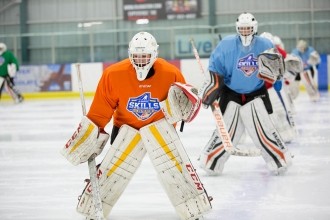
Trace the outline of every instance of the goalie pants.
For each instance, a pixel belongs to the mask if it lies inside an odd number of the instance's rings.
[[[272,105],[269,96],[267,88],[264,86],[257,90],[251,93],[243,94],[238,93],[232,90],[226,86],[224,86],[222,91],[221,94],[219,104],[223,115],[225,111],[229,102],[232,101],[238,104],[243,106],[245,104],[259,97],[262,99],[268,113],[268,114],[272,114],[273,112]]]

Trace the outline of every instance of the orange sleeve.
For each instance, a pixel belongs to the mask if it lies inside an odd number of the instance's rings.
[[[114,97],[114,91],[112,91],[112,89],[110,77],[106,70],[105,70],[98,84],[96,92],[89,111],[87,115],[87,117],[91,120],[98,126],[103,129],[110,121],[113,115],[115,109],[117,105],[117,101]]]

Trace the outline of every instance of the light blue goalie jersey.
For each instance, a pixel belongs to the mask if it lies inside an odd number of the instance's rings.
[[[250,93],[259,89],[264,85],[264,81],[257,77],[258,69],[257,56],[264,51],[275,46],[268,39],[261,37],[255,35],[250,45],[246,47],[243,46],[238,35],[232,35],[226,37],[221,41],[219,43],[210,56],[209,65],[208,69],[219,74],[224,76],[224,82],[227,87],[236,92],[242,94]]]
[[[312,52],[316,51],[315,50],[313,47],[309,46],[304,53],[301,53],[297,48],[293,49],[291,53],[301,58],[303,62],[304,67],[304,71],[305,70],[312,68],[313,67],[309,64],[307,62]]]

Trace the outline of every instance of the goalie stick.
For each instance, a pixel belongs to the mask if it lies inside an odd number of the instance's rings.
[[[88,160],[88,164],[90,179],[92,188],[93,204],[94,202],[95,211],[95,215],[96,219],[94,220],[103,220],[103,214],[102,201],[100,195],[100,189],[97,177],[97,170],[95,158],[96,156],[94,153]],[[86,114],[86,108],[84,96],[81,76],[80,69],[80,64],[78,63],[77,62],[76,66],[78,81],[80,97],[83,115],[85,116]]]
[[[217,101],[214,101],[211,106],[211,109],[216,122],[216,124],[217,130],[222,140],[225,150],[232,155],[239,156],[246,156],[250,157],[259,156],[261,155],[261,151],[259,149],[255,149],[243,150],[233,146],[230,135],[229,134],[225,124],[221,110]],[[191,39],[190,40],[194,54],[201,71],[205,78],[205,72],[202,66],[198,52],[195,46],[194,41],[195,40]],[[200,89],[199,93],[200,95],[202,91]]]

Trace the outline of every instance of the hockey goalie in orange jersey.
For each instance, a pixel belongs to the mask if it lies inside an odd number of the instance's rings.
[[[159,103],[167,98],[168,91],[172,83],[177,82],[185,83],[183,76],[177,68],[161,58],[157,58],[157,52],[152,50],[149,58],[144,57],[138,58],[134,58],[134,56],[140,56],[134,53],[135,47],[130,47],[130,58],[122,61],[107,68],[104,72],[99,84],[92,104],[87,116],[90,119],[100,127],[104,128],[113,116],[113,120],[115,128],[120,128],[124,123],[136,129],[140,129],[142,127],[158,120],[164,117],[160,107]],[[147,63],[147,65],[137,64],[138,62],[143,63]]]
[[[105,69],[99,83],[92,103],[88,113],[83,118],[77,129],[60,153],[74,165],[86,162],[91,155],[101,153],[109,138],[108,134],[103,129],[113,118],[113,127],[110,140],[111,145],[102,162],[98,167],[98,179],[100,187],[100,195],[102,202],[103,217],[107,217],[139,166],[146,153],[149,156],[164,188],[180,219],[185,220],[195,220],[200,218],[203,214],[211,209],[210,200],[195,170],[192,165],[173,124],[180,121],[189,122],[194,119],[200,109],[201,101],[197,94],[197,89],[190,85],[186,84],[182,73],[173,65],[158,57],[158,45],[155,39],[149,32],[139,32],[130,41],[128,50],[129,58],[112,65]],[[90,219],[95,219],[95,208],[93,204],[93,193],[89,182],[78,200],[77,211]]]

